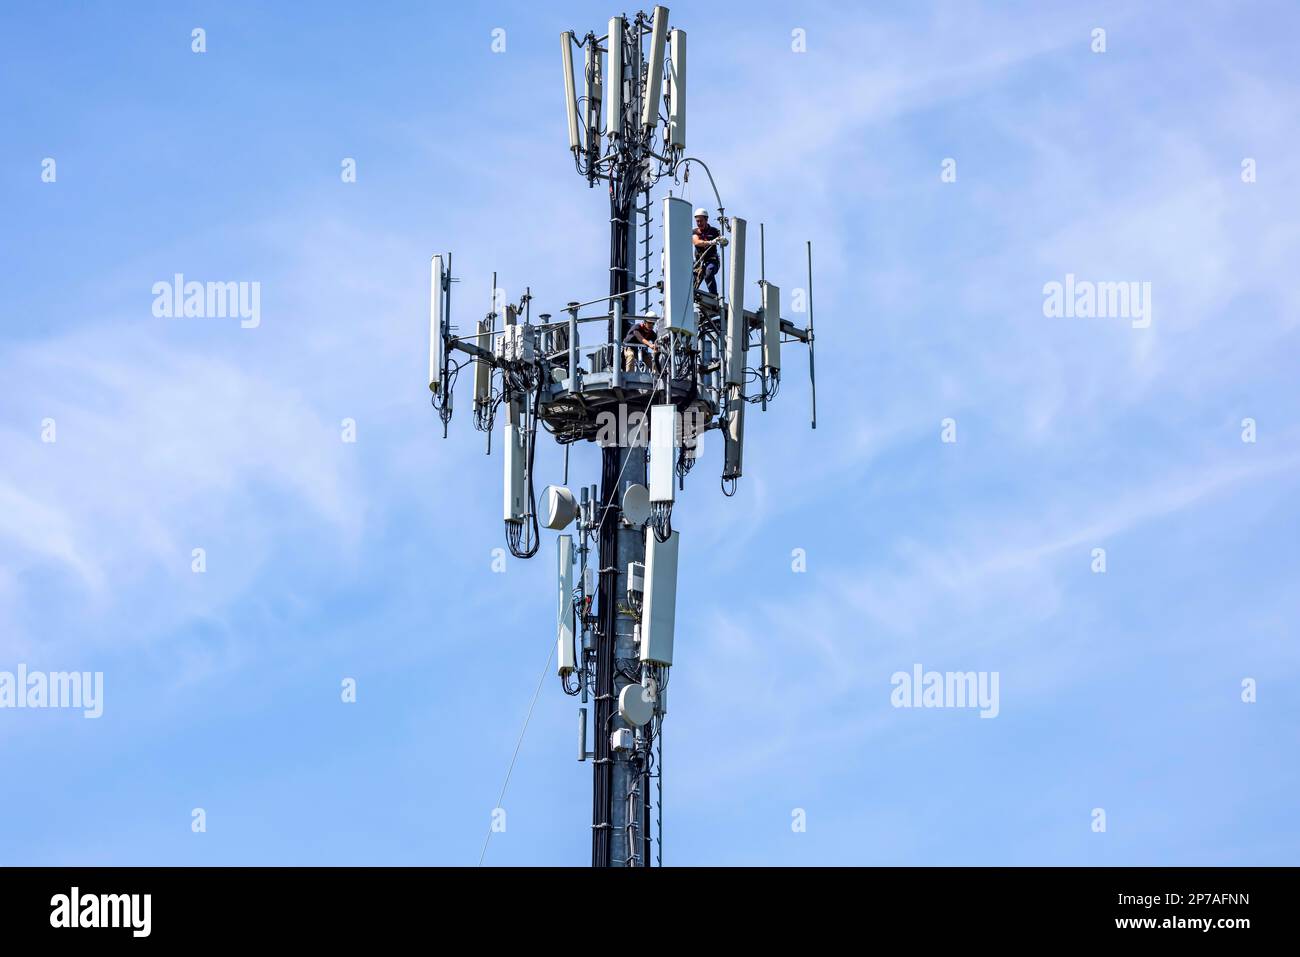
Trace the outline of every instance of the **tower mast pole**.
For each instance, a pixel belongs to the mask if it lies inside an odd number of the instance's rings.
[[[648,817],[644,812],[647,784],[635,755],[611,750],[611,733],[628,726],[617,714],[618,694],[630,681],[623,672],[637,667],[638,654],[632,613],[619,600],[626,592],[628,563],[644,561],[644,537],[639,526],[624,525],[620,512],[622,491],[629,483],[646,484],[645,437],[623,432],[623,424],[634,417],[624,404],[626,415],[620,415],[619,443],[602,449],[601,512],[599,519],[599,582],[597,613],[600,627],[596,640],[592,866],[647,866]],[[624,84],[622,131],[616,140],[618,151],[610,176],[610,294],[613,300],[610,327],[611,361],[616,367],[623,362],[622,342],[627,332],[627,313],[635,310],[636,266],[637,262],[635,208],[641,189],[641,173],[649,146],[639,124],[644,87],[642,75],[641,38],[645,28],[644,15],[640,14],[625,24],[622,50],[609,49],[609,55],[622,57]]]

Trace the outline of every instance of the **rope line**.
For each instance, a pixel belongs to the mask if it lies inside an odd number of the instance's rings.
[[[498,801],[496,805],[498,809],[502,808],[507,788],[537,700],[548,673],[555,650],[553,645],[548,653],[546,662],[530,705],[505,777]],[[481,868],[493,831],[492,826],[490,823],[478,864]]]

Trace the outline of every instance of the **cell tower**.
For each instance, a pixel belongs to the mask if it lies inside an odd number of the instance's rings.
[[[672,526],[672,510],[709,431],[719,430],[723,447],[722,492],[730,496],[741,476],[746,405],[768,406],[781,384],[781,345],[807,343],[814,429],[816,425],[811,243],[808,247],[807,329],[780,317],[780,289],[766,280],[761,224],[758,289],[746,309],[746,219],[727,215],[712,175],[703,161],[686,155],[686,32],[669,26],[666,6],[613,18],[606,34],[563,32],[561,42],[568,143],[577,171],[590,185],[608,186],[611,232],[607,297],[567,302],[558,320],[543,312],[532,322],[531,292],[497,312],[495,274],[492,310],[462,336],[450,322],[451,255],[432,256],[429,385],[446,437],[458,372],[473,364],[473,424],[490,438],[498,418],[502,422],[505,532],[512,555],[527,559],[538,552],[541,525],[557,531],[558,674],[565,692],[580,699],[578,760],[593,763],[592,866],[647,866],[662,861],[662,735],[674,641],[679,534]],[[565,484],[549,486],[539,504],[533,467],[540,423],[565,449]],[[696,237],[691,205],[672,190],[688,180],[693,164],[706,172],[716,203],[717,237],[707,223]],[[568,489],[568,445],[582,441],[601,447],[600,483]],[[702,287],[715,269],[725,282],[716,293]],[[575,88],[575,49],[583,54],[581,88]],[[665,183],[657,225],[652,194]],[[657,271],[651,245],[661,240]]]

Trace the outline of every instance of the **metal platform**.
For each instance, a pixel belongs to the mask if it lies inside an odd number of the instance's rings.
[[[656,386],[656,376],[645,367],[649,351],[635,347],[636,359],[634,368],[615,370],[607,367],[610,348],[608,342],[590,353],[588,365],[601,371],[578,370],[576,384],[566,377],[543,388],[539,411],[542,420],[561,442],[594,441],[605,423],[625,424],[633,414],[646,415],[650,404],[665,402],[663,386]],[[705,426],[716,416],[717,409],[701,395],[693,378],[684,377],[672,379],[670,401],[675,404],[691,403]],[[554,369],[564,369],[562,362],[556,361]]]

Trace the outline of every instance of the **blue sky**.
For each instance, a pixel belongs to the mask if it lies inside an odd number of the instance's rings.
[[[755,4],[738,23],[715,4],[674,5],[672,21],[691,35],[689,149],[712,167],[728,209],[766,224],[768,277],[788,291],[803,284],[803,241],[815,242],[820,428],[812,433],[799,357],[774,407],[749,418],[744,477],[733,500],[718,493],[719,448],[710,444],[673,516],[683,541],[676,663],[665,739],[665,861],[678,864],[1297,864],[1300,757],[1300,407],[1299,144],[1292,4]],[[559,95],[558,32],[600,27],[616,8],[584,3],[440,9],[432,4],[9,4],[1,15],[0,668],[104,671],[104,713],[0,709],[0,862],[16,864],[475,864],[539,672],[554,641],[549,532],[540,558],[491,572],[500,528],[500,467],[462,413],[444,442],[425,389],[428,255],[453,250],[461,323],[487,312],[492,270],[512,299],[530,284],[540,310],[603,293],[607,206],[571,171]],[[575,703],[548,677],[517,762],[487,864],[587,863],[590,768],[574,761]],[[1000,715],[890,707],[891,675],[912,668],[999,673]],[[151,287],[179,272],[191,279],[261,283],[261,321],[155,318]],[[1043,285],[1066,278],[1151,283],[1152,323],[1043,316]],[[543,448],[538,482],[559,481],[560,454]],[[357,680],[357,703],[339,701],[344,677]],[[207,53],[191,53],[192,28],[206,29]],[[190,571],[194,547],[206,549],[207,572]],[[202,807],[208,831],[191,833],[191,809]]]

